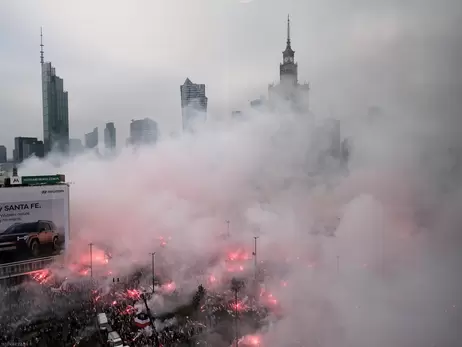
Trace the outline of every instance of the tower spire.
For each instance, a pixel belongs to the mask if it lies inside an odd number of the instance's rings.
[[[287,22],[287,46],[289,47],[291,46],[290,31],[290,16],[288,13]]]
[[[44,48],[43,41],[43,37],[42,26],[40,29],[40,48],[41,46],[40,55],[40,60],[41,64],[44,64],[44,53],[43,46]]]

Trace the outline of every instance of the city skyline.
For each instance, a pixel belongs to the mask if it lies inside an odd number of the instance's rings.
[[[29,155],[43,152],[42,156],[52,150],[58,150],[62,152],[70,152],[70,142],[81,141],[81,138],[70,138],[69,129],[68,92],[64,90],[63,79],[56,75],[55,69],[51,62],[44,62],[44,50],[42,28],[40,28],[40,61],[42,68],[43,120],[43,138],[41,151],[31,150]],[[290,15],[287,16],[287,26],[286,47],[283,53],[283,59],[280,65],[279,84],[268,84],[269,102],[277,103],[276,98],[292,99],[293,106],[300,111],[308,113],[308,106],[304,109],[298,107],[301,98],[308,99],[309,83],[300,84],[298,80],[298,64],[294,59],[295,51],[291,49],[290,22]],[[188,76],[185,81],[180,87],[181,115],[181,127],[183,132],[190,132],[207,121],[208,98],[206,94],[206,85],[192,83]],[[125,143],[135,145],[156,143],[160,133],[157,122],[147,117],[140,120],[132,120],[130,126],[130,135]],[[106,149],[116,150],[115,131],[114,122],[108,122],[103,130],[103,144]],[[98,126],[90,132],[84,134],[84,148],[98,150],[100,144]],[[27,155],[19,157],[15,152],[19,149],[16,137],[12,159],[16,162],[21,162],[29,156]]]
[[[111,14],[102,24],[100,18],[110,4],[91,5],[85,1],[67,6],[53,0],[43,4],[8,2],[0,4],[0,17],[3,28],[0,38],[3,59],[1,88],[5,91],[0,98],[0,113],[3,123],[0,133],[0,144],[7,146],[10,158],[15,136],[41,137],[40,73],[37,69],[37,28],[43,25],[47,44],[47,53],[63,78],[70,93],[70,138],[80,137],[95,126],[102,128],[107,121],[114,122],[120,130],[120,138],[127,138],[130,119],[152,117],[167,134],[181,127],[181,120],[177,89],[186,77],[213,87],[207,93],[210,100],[209,115],[216,118],[229,115],[233,109],[243,109],[250,100],[266,93],[268,84],[278,79],[281,44],[285,39],[284,14],[291,13],[293,18],[292,34],[301,67],[299,81],[309,81],[316,92],[311,96],[310,107],[316,113],[340,116],[357,112],[372,105],[382,105],[394,113],[413,113],[455,110],[453,101],[441,103],[441,95],[455,95],[458,91],[457,73],[451,73],[456,62],[458,45],[452,33],[458,32],[455,11],[444,12],[441,7],[430,2],[425,6],[415,7],[394,2],[381,2],[380,11],[373,5],[352,6],[332,14],[326,2],[282,1],[255,1],[243,5],[235,1],[215,2],[207,0],[193,5],[185,1],[159,5],[145,3],[138,8],[129,8],[121,2],[110,2]],[[154,7],[163,16],[156,21],[148,20]],[[402,97],[410,88],[415,91],[411,97]],[[84,20],[88,25],[79,25]]]

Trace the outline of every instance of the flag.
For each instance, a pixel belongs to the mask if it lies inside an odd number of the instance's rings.
[[[134,322],[137,327],[140,328],[144,328],[150,325],[150,321],[149,316],[145,313],[142,312],[135,316]]]

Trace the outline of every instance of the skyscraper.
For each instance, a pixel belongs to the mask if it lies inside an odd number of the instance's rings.
[[[69,145],[69,125],[68,102],[68,92],[64,91],[63,80],[56,75],[55,69],[50,62],[44,62],[43,37],[41,31],[41,42],[40,46],[42,79],[43,124],[43,135],[45,154],[49,153],[52,150],[56,150],[67,153]]]
[[[15,147],[13,151],[13,158],[16,163],[20,163],[31,156],[42,157],[44,156],[44,145],[43,141],[39,141],[37,138],[29,137],[15,137]]]
[[[110,123],[107,123],[105,128],[104,131],[104,138],[105,148],[109,150],[114,150],[116,146],[116,129],[113,122],[108,122]]]
[[[0,163],[6,163],[7,161],[7,150],[5,146],[1,145],[0,146]]]
[[[132,120],[130,127],[130,137],[128,143],[135,146],[142,145],[153,144],[157,142],[158,136],[158,127],[157,123],[153,120],[149,118],[138,120]]]
[[[270,103],[273,108],[282,102],[289,102],[291,110],[298,113],[305,113],[309,111],[308,106],[308,94],[310,89],[308,84],[299,84],[298,79],[298,65],[295,61],[295,51],[291,48],[290,25],[290,17],[287,18],[287,38],[285,50],[282,52],[283,56],[283,61],[280,65],[280,80],[279,84],[269,86],[268,89]]]
[[[92,149],[97,147],[99,142],[98,127],[94,128],[92,132],[88,133],[85,134],[85,147],[88,149]]]
[[[205,123],[207,116],[207,109],[208,99],[205,94],[205,84],[193,84],[189,78],[187,78],[181,87],[180,85],[182,114],[182,119],[183,131],[193,131],[199,125]]]

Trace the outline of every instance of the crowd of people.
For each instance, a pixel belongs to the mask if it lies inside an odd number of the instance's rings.
[[[169,346],[182,346],[199,345],[199,337],[205,330],[205,325],[187,316],[183,316],[173,313],[156,317],[155,313],[151,313],[152,323],[142,328],[134,324],[136,318],[139,312],[139,307],[144,305],[143,299],[149,301],[151,298],[151,293],[144,293],[140,296],[135,294],[134,297],[129,297],[124,300],[120,300],[120,296],[116,296],[113,292],[112,295],[107,295],[105,298],[98,300],[98,309],[108,317],[111,329],[118,332],[122,339],[127,345],[134,346],[150,346],[154,345]],[[177,313],[190,309],[191,315],[194,315],[194,311],[199,308],[198,305],[199,297],[195,297],[190,305],[183,306],[179,309],[177,309]],[[175,317],[175,319],[170,319],[167,317]],[[170,293],[170,295],[175,295],[175,293]]]
[[[135,319],[146,301],[150,300],[152,295],[150,291],[140,295],[141,291],[131,290],[139,294],[131,296],[124,295],[129,287],[134,288],[138,283],[120,285],[115,283],[110,291],[105,293],[84,286],[66,291],[54,291],[51,286],[31,281],[16,288],[6,288],[1,302],[9,304],[2,306],[0,322],[0,345],[65,347],[90,346],[106,346],[107,338],[98,327],[96,317],[99,312],[105,312],[112,330],[116,331],[127,346],[203,346],[207,346],[205,335],[211,331],[220,335],[225,344],[233,341],[233,321],[236,311],[231,308],[227,299],[219,295],[205,295],[205,290],[201,285],[190,303],[177,307],[174,311],[158,315],[154,312],[147,312],[151,318],[149,325],[141,327],[135,324]],[[266,310],[247,310],[239,314],[241,320],[247,320],[246,327],[252,326],[249,322],[262,321],[267,314]],[[169,296],[173,301],[177,292],[170,292]],[[258,324],[253,324],[252,329],[259,329]]]
[[[2,306],[0,322],[0,345],[31,346],[73,346],[77,343],[80,336],[91,334],[91,326],[94,319],[94,310],[90,298],[82,292],[74,292],[63,294],[57,294],[52,292],[49,287],[43,286],[33,281],[14,288],[6,288],[3,293],[2,301],[8,304]]]

